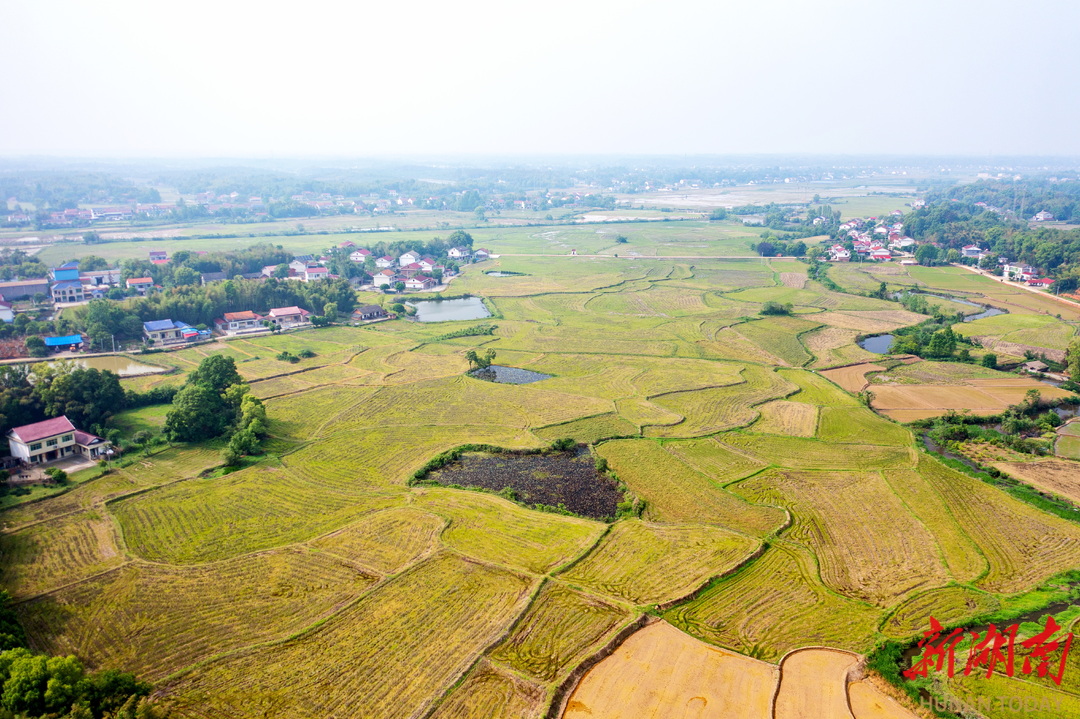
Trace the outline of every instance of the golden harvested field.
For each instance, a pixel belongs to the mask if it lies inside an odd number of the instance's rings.
[[[789,401],[776,400],[764,404],[759,407],[760,417],[749,429],[754,432],[792,436],[811,437],[816,434],[818,419],[818,406]]]
[[[930,590],[909,598],[898,606],[891,615],[882,623],[882,632],[891,637],[904,638],[918,635],[929,629],[931,616],[946,626],[960,626],[965,619],[990,613],[1000,608],[1000,601],[993,595],[966,587],[952,586]]]
[[[471,665],[480,652],[507,628],[528,597],[531,581],[520,575],[443,552],[379,587],[314,630],[293,639],[229,655],[180,676],[166,684],[182,716],[215,718],[281,716],[320,719],[334,715],[397,718],[421,711]],[[386,682],[387,675],[409,677],[408,682]]]
[[[611,655],[588,672],[570,697],[562,719],[667,719],[680,716],[704,719],[771,719],[773,693],[778,679],[776,666],[707,645],[684,634],[665,622],[657,622],[637,631]]]
[[[292,550],[276,550],[266,553],[207,565],[180,568],[132,563],[94,579],[20,605],[20,619],[33,633],[38,647],[56,655],[76,654],[94,667],[123,666],[155,680],[210,656],[255,643],[287,636],[328,615],[375,583],[377,578],[333,557]],[[97,631],[85,632],[86,624],[96,625]]]
[[[1016,592],[1060,571],[1062,566],[1074,566],[1080,563],[1080,526],[1042,512],[977,480],[943,466],[935,460],[924,456],[919,463],[919,471],[944,499],[949,510],[987,558],[990,567],[987,575],[976,582],[977,586],[988,591],[1004,593]],[[999,526],[1008,526],[1009,532],[998,531]],[[996,522],[988,523],[986,517],[994,517]]]
[[[730,571],[747,558],[759,545],[753,539],[712,527],[662,525],[632,520],[618,524],[584,560],[576,564],[562,576],[567,582],[589,588],[601,594],[640,605],[668,602],[685,597],[702,586],[710,579]]]
[[[930,614],[949,623],[1036,601],[1048,577],[1080,566],[1080,522],[1053,516],[987,483],[947,469],[922,450],[915,434],[862,404],[864,387],[891,417],[934,416],[949,407],[999,410],[1035,387],[1048,399],[1063,394],[1047,385],[969,364],[885,359],[856,347],[854,337],[922,321],[893,302],[830,291],[808,277],[805,261],[534,256],[534,250],[616,252],[612,232],[625,231],[642,254],[738,252],[758,234],[727,223],[667,223],[474,229],[502,258],[465,269],[451,292],[494,292],[491,319],[433,324],[401,320],[236,339],[155,355],[174,375],[122,381],[127,389],[182,382],[206,355],[231,356],[267,407],[270,435],[240,469],[221,467],[224,439],[125,457],[111,472],[80,471],[71,485],[6,493],[0,524],[1,579],[37,649],[78,655],[90,668],[135,671],[181,719],[295,718],[534,719],[560,715],[579,717],[842,717],[849,700],[854,719],[911,718],[874,679],[855,672],[846,692],[839,654],[814,651],[789,655],[775,708],[781,658],[795,650],[821,646],[865,654],[887,638],[906,639],[921,632]],[[492,445],[522,454],[477,468],[486,491],[434,485],[419,471],[465,445]],[[972,451],[1040,489],[1080,500],[1069,464],[969,444]],[[983,325],[1032,342],[1044,328],[1059,346],[1069,325],[1025,307],[1011,293],[1000,300],[1022,308]],[[550,375],[529,385],[499,384],[467,375],[466,352],[495,350],[496,364]],[[125,439],[138,430],[162,431],[168,406],[124,410],[112,423]],[[596,502],[601,521],[566,514],[591,488],[593,461],[618,482]],[[862,291],[913,280],[903,268],[871,268],[852,276]],[[547,448],[567,436],[584,444],[574,473],[562,475]],[[517,487],[542,485],[551,506],[525,505]],[[794,304],[792,316],[761,316],[766,300]],[[278,351],[316,352],[296,365],[274,359]],[[482,324],[498,325],[492,334],[441,338]],[[923,267],[912,274],[957,281],[958,275]],[[526,274],[501,279],[482,274],[493,266]]]
[[[895,699],[884,692],[867,679],[849,682],[847,689],[851,712],[855,719],[919,719],[918,715]]]
[[[784,534],[787,539],[801,543],[814,551],[820,562],[821,577],[825,584],[840,594],[883,606],[889,606],[909,594],[943,584],[949,578],[936,550],[933,536],[893,492],[878,472],[814,472],[770,471],[735,484],[733,489],[753,503],[786,506],[794,517],[793,527]]]
[[[992,465],[1014,477],[1043,491],[1052,493],[1070,500],[1080,505],[1080,462],[1066,459],[1044,459],[1031,462],[997,462]]]
[[[646,518],[655,521],[666,522],[714,524],[729,529],[740,531],[753,536],[763,536],[777,527],[783,520],[783,512],[774,508],[753,506],[710,481],[707,477],[693,470],[652,440],[618,440],[601,444],[597,449],[630,488],[646,501]]]
[[[120,565],[125,561],[117,546],[114,526],[96,509],[58,517],[14,532],[0,535],[0,554],[4,559],[4,583],[9,592],[17,599],[32,596],[58,588]]]
[[[888,369],[880,364],[866,363],[822,371],[821,374],[849,392],[856,393],[862,391],[869,383],[865,376],[871,372],[883,372]]]
[[[775,541],[765,553],[742,570],[710,587],[693,600],[667,611],[663,616],[672,624],[706,641],[775,662],[792,649],[810,645],[835,647],[863,653],[871,646],[881,612],[863,602],[845,598],[827,589],[819,580],[816,560],[808,549],[783,541]]]
[[[1028,389],[1037,389],[1045,400],[1070,396],[1067,391],[1031,379],[1021,381],[1007,380],[1007,385],[998,380],[969,380],[961,385],[888,385],[876,384],[871,387],[874,396],[872,407],[899,421],[911,421],[912,412],[923,412],[922,416],[936,416],[950,410],[970,409],[973,414],[997,414],[1010,405],[1022,402]]]
[[[526,614],[520,619],[506,639],[489,654],[492,660],[504,664],[537,680],[545,682],[553,681],[584,658],[588,650],[629,620],[630,616],[626,611],[571,589],[562,583],[554,580],[543,587]]]
[[[774,719],[803,719],[810,716],[839,718],[851,716],[847,696],[847,677],[859,660],[858,655],[829,649],[802,649],[786,656],[780,666],[781,677],[773,712]]]
[[[455,688],[431,715],[431,719],[533,719],[541,716],[545,698],[543,689],[539,686],[525,681],[511,673],[484,661],[477,665],[462,684]]]

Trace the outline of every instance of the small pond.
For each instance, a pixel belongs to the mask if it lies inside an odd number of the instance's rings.
[[[169,369],[159,366],[146,364],[139,362],[132,358],[120,355],[110,356],[80,357],[63,358],[45,363],[50,364],[56,361],[66,361],[73,362],[85,368],[111,371],[122,377],[128,377],[167,372]]]
[[[491,271],[484,273],[490,277],[506,277],[525,276],[524,273],[515,272],[509,271]]]
[[[891,333],[890,334],[876,335],[864,338],[858,342],[859,346],[868,351],[879,354],[887,354],[889,351],[894,341],[894,337]]]
[[[552,375],[535,372],[519,368],[496,365],[492,365],[487,368],[475,370],[469,373],[473,377],[487,381],[511,384],[527,384],[550,378]]]
[[[480,297],[471,297],[467,298],[442,300],[421,300],[408,303],[417,309],[417,319],[422,322],[435,322],[478,319],[490,317],[490,313]]]
[[[430,474],[428,478],[444,486],[475,487],[497,492],[510,488],[516,502],[527,505],[563,506],[574,514],[600,520],[609,520],[615,518],[618,503],[624,499],[614,480],[596,471],[593,457],[585,449],[566,452],[551,452],[540,454],[494,453],[468,453],[445,467]]]
[[[1004,314],[1006,314],[1006,311],[995,307],[988,307],[983,312],[976,314],[966,316],[963,321],[966,322],[971,322],[977,320]]]

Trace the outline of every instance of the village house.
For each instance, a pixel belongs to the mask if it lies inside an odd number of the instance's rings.
[[[14,312],[12,304],[5,301],[0,300],[0,321],[7,322],[9,323],[14,321]]]
[[[436,266],[436,262],[433,258],[429,257],[424,257],[419,260],[415,263],[420,267],[423,272],[428,273],[432,272]]]
[[[39,464],[53,461],[77,454],[93,460],[107,456],[109,452],[109,442],[89,433],[77,430],[65,415],[55,418],[11,429],[7,435],[11,455],[28,464]]]
[[[144,335],[150,343],[159,343],[165,345],[193,341],[201,337],[200,331],[183,322],[166,319],[143,323]]]
[[[422,272],[423,270],[419,263],[414,262],[407,265],[402,265],[399,269],[399,273],[406,278],[413,277]]]
[[[252,311],[251,310],[238,312],[224,313],[223,317],[214,320],[216,329],[224,333],[229,333],[257,328],[262,328],[262,324],[263,317]]]
[[[149,252],[149,261],[154,262],[167,261],[168,259],[167,251],[163,250],[153,250]]]
[[[466,259],[470,254],[469,249],[464,247],[453,247],[447,251],[447,256],[452,259],[459,260]]]
[[[408,251],[399,256],[398,261],[401,266],[405,266],[416,262],[420,259],[420,255],[417,253],[412,251]]]
[[[373,284],[377,287],[382,287],[392,285],[399,279],[393,271],[388,269],[377,272],[373,277]]]
[[[310,324],[310,318],[311,313],[297,306],[280,308],[272,308],[265,317],[270,320],[282,328],[287,328],[301,326]]]
[[[1034,215],[1033,220],[1037,222],[1053,221],[1055,216],[1051,213],[1046,211],[1041,211]]]
[[[121,281],[121,270],[117,269],[107,269],[82,272],[79,273],[79,279],[85,287],[100,287],[104,288],[118,286]]]
[[[850,262],[851,253],[846,248],[841,245],[835,245],[830,248],[830,254],[832,261],[839,262]]]
[[[404,282],[406,289],[412,291],[421,291],[428,290],[436,286],[435,280],[429,277],[421,276],[414,276],[406,279]]]
[[[305,268],[302,274],[304,282],[310,282],[328,278],[330,273],[327,268],[320,266],[310,266]]]
[[[82,283],[77,280],[67,280],[54,283],[51,289],[52,297],[53,301],[57,303],[72,303],[85,301],[85,297]]]
[[[1030,286],[1044,289],[1048,289],[1054,282],[1054,280],[1049,278],[1043,278],[1039,279],[1034,279],[1027,281],[1027,285]]]
[[[892,259],[892,255],[889,250],[882,248],[871,249],[869,256],[870,258],[876,261],[888,261]]]
[[[361,248],[350,253],[349,256],[350,261],[357,263],[364,263],[372,254],[370,250]]]
[[[383,256],[375,260],[376,267],[382,269],[391,268],[395,263],[394,259],[389,256]]]
[[[139,278],[130,278],[126,281],[126,285],[129,290],[135,290],[141,295],[145,295],[147,291],[153,287],[154,283],[152,277],[143,277]]]
[[[1040,361],[1035,360],[1024,363],[1021,367],[1024,371],[1031,374],[1044,373],[1049,369],[1048,365]]]
[[[473,258],[477,261],[481,261],[485,260],[489,258],[491,253],[485,248],[481,248],[476,250],[473,254]]]
[[[961,251],[961,255],[966,258],[977,258],[981,256],[984,251],[982,248],[977,245],[969,245],[963,247]]]
[[[1017,265],[1005,264],[1002,269],[1005,276],[1017,280],[1028,281],[1036,278],[1038,275],[1036,268],[1026,264]]]
[[[355,321],[367,321],[386,318],[388,314],[385,309],[377,305],[368,305],[355,309],[351,317]]]
[[[202,286],[215,282],[224,281],[228,278],[225,272],[209,272],[207,273],[201,273],[200,278]]]

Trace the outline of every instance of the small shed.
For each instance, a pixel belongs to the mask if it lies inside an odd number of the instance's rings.
[[[1043,373],[1049,369],[1048,365],[1040,361],[1028,361],[1022,365],[1023,370],[1029,373]]]
[[[57,352],[75,350],[80,348],[84,338],[79,334],[74,335],[55,337],[44,337],[44,343],[49,350]]]

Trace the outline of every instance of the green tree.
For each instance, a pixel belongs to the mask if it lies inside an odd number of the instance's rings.
[[[916,251],[915,256],[920,265],[931,266],[937,261],[939,253],[938,248],[930,244],[921,244]]]
[[[1080,338],[1071,340],[1067,352],[1067,369],[1073,382],[1080,382]]]
[[[981,365],[987,368],[992,369],[997,369],[997,355],[993,353],[985,353],[981,359]]]
[[[171,441],[184,442],[196,442],[218,436],[223,432],[229,420],[229,415],[220,394],[207,385],[193,383],[187,385],[177,393],[164,425],[164,433]]]
[[[61,363],[59,371],[46,373],[44,369],[35,369],[35,392],[40,398],[46,414],[50,416],[66,415],[77,427],[86,428],[96,424],[103,424],[117,411],[123,408],[126,396],[117,375],[109,371],[78,367],[70,368],[67,363]]]
[[[208,387],[215,392],[221,394],[232,385],[241,384],[243,381],[237,370],[234,358],[219,354],[212,354],[201,361],[197,369],[190,374],[187,383],[192,384],[200,384]]]
[[[87,272],[108,269],[110,266],[108,261],[102,257],[94,255],[89,255],[79,259],[79,268],[81,272]]]
[[[278,264],[273,273],[273,278],[283,279],[288,278],[289,274],[289,268],[288,264]]]
[[[173,272],[173,279],[172,284],[177,287],[184,286],[192,286],[201,284],[201,276],[195,269],[186,266],[182,266],[176,268]]]
[[[323,314],[331,323],[337,319],[338,310],[337,303],[329,302],[324,305],[324,310]]]
[[[950,329],[945,328],[937,331],[933,334],[927,347],[927,354],[933,357],[948,357],[952,355],[955,349],[955,337]]]
[[[44,357],[47,353],[46,347],[42,338],[38,336],[31,336],[26,338],[25,343],[28,353],[32,357]],[[21,317],[26,315],[20,315]]]

